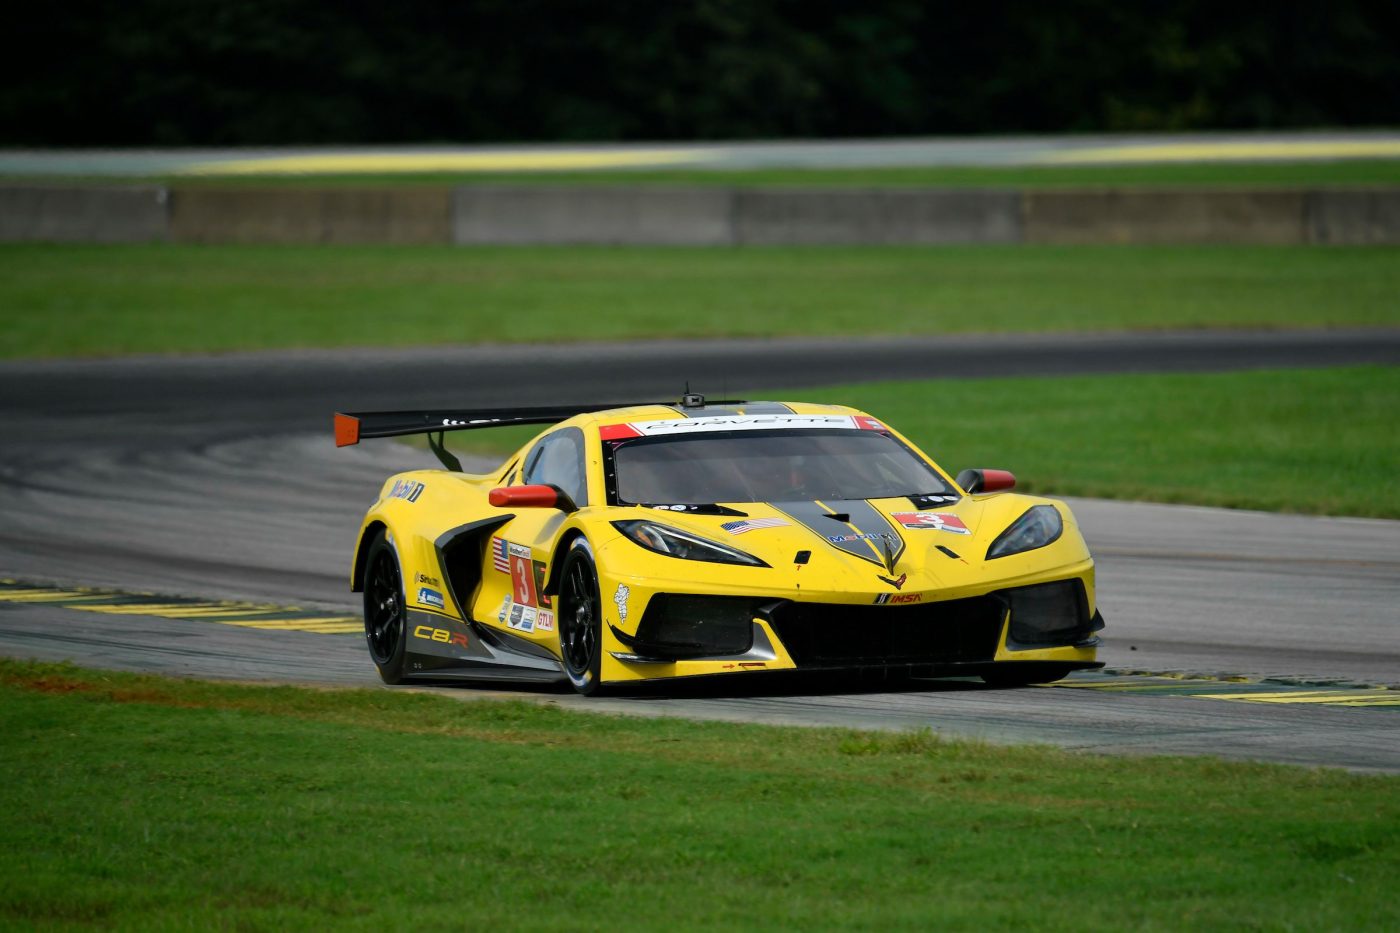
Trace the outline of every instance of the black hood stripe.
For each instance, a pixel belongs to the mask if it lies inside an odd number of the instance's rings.
[[[772,507],[785,514],[820,537],[832,547],[885,569],[885,553],[880,539],[890,540],[896,564],[905,549],[904,540],[886,518],[865,500],[838,500],[828,502],[805,500],[799,501],[769,503]],[[828,516],[845,513],[850,519],[846,522],[837,521]]]

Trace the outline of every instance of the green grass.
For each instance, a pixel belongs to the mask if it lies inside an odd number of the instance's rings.
[[[791,393],[807,400],[849,404],[886,418],[952,472],[968,467],[1011,468],[1022,491],[1319,514],[1400,518],[1400,367],[1351,368],[1200,374],[1101,376],[864,384]]]
[[[184,175],[132,178],[49,176],[43,181],[112,184],[156,183],[177,185],[254,186],[383,186],[505,184],[755,186],[1053,187],[1119,185],[1148,186],[1275,187],[1400,184],[1400,159],[1362,159],[1306,162],[1221,162],[1075,166],[832,168],[610,170],[541,172],[450,172],[266,175]],[[34,176],[0,176],[7,183],[33,183]]]
[[[336,347],[665,337],[944,333],[962,331],[1051,331],[1205,327],[1278,327],[1400,324],[1400,250],[1393,248],[1230,247],[870,247],[703,249],[661,248],[575,248],[112,246],[11,244],[0,249],[0,358],[248,350],[279,347]]]
[[[0,925],[153,928],[701,929],[1388,929],[1400,925],[1400,783],[1393,777],[1188,758],[1104,759],[1037,747],[997,747],[920,733],[880,734],[584,715],[524,702],[460,701],[410,693],[231,686],[0,661]]]
[[[1009,468],[1017,475],[1020,491],[1060,496],[1073,495],[1330,515],[1400,518],[1400,367],[1355,367],[1334,369],[1258,371],[1220,374],[1131,375],[896,382],[746,393],[741,397],[825,402],[855,406],[887,420],[954,474],[966,467]],[[535,427],[463,432],[448,437],[450,450],[501,459],[538,433]],[[425,452],[425,466],[437,463]]]

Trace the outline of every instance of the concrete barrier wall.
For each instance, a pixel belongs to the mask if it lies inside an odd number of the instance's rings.
[[[1239,243],[1294,244],[1304,243],[1304,192],[1291,190],[1259,191],[1160,189],[1156,190],[1035,190],[1023,194],[1024,240],[1031,243],[1099,244],[1184,244]]]
[[[1309,243],[1363,245],[1370,244],[1400,244],[1400,189],[1374,189],[1370,190],[1324,190],[1308,192],[1305,201],[1305,219]]]
[[[381,189],[361,188],[191,188],[174,188],[171,199],[171,239],[177,242],[214,243],[347,243],[425,244],[451,242],[451,193],[449,188],[398,187]]]
[[[0,188],[0,241],[106,242],[147,242],[167,239],[168,234],[168,192],[160,187],[89,187],[16,186]]]
[[[327,188],[87,187],[15,186],[0,189],[0,240],[77,242],[133,242],[159,240],[206,243],[569,244],[573,243],[703,245],[1019,243],[1138,244],[1246,243],[1400,244],[1400,188],[1297,190],[1140,189],[1048,189],[1021,191],[978,189],[854,189],[502,186]]]
[[[892,244],[1013,243],[1021,239],[1020,195],[1013,191],[984,190],[876,189],[846,190],[816,189],[741,189],[735,192],[734,241],[740,244]]]
[[[460,244],[537,244],[541,243],[592,244],[727,245],[732,244],[732,191],[724,188],[694,188],[585,186],[569,187],[524,185],[520,186],[463,186],[453,193],[453,242]]]

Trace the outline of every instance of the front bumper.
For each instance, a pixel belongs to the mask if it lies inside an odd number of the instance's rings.
[[[896,605],[826,603],[757,597],[654,593],[633,633],[609,625],[612,649],[605,659],[604,680],[624,681],[760,670],[843,670],[882,669],[932,674],[974,673],[1005,661],[1053,662],[1073,667],[1094,667],[1102,619],[1091,603],[1092,567],[1075,577],[999,589],[979,596]]]

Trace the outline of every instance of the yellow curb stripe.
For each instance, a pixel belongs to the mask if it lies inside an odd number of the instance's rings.
[[[116,603],[104,605],[76,605],[69,607],[76,610],[100,612],[125,615],[148,615],[172,618],[200,618],[209,617],[216,622],[220,616],[238,616],[286,614],[287,610],[273,607],[246,608],[219,606],[196,606],[192,607],[182,604],[127,604]]]
[[[1342,693],[1314,694],[1299,692],[1300,693],[1246,694],[1208,694],[1201,697],[1210,699],[1279,704],[1326,704],[1382,702],[1395,699],[1394,694],[1388,693],[1363,694],[1359,693]]]
[[[299,630],[317,633],[332,634],[341,634],[358,633],[364,630],[363,623],[357,622],[352,623],[344,622],[323,622],[309,625],[303,624],[298,626]]]
[[[316,615],[315,611],[293,606],[185,599],[169,601],[141,600],[144,595],[109,591],[102,592],[26,586],[11,580],[0,580],[0,602],[23,604],[52,605],[60,608],[118,616],[149,616],[174,620],[202,621],[258,629],[282,631],[299,631],[321,634],[349,634],[361,632],[363,625],[358,618],[342,615]]]
[[[12,592],[0,591],[0,602],[47,603],[51,602],[62,603],[110,599],[112,597],[98,594],[37,593],[31,594],[23,593],[17,594]]]
[[[163,610],[177,610],[180,606],[165,603],[157,604],[120,604],[71,606],[75,610],[95,612],[118,615],[150,615],[157,616],[161,614]]]
[[[225,618],[276,614],[279,610],[271,609],[264,609],[216,607],[196,607],[187,609],[179,608],[160,612],[155,614],[171,618],[189,618],[216,621]]]
[[[1061,150],[1042,154],[1038,159],[1041,163],[1064,164],[1223,161],[1281,161],[1305,159],[1382,158],[1400,157],[1400,140],[1321,140],[1317,141],[1233,141],[1102,147]]]
[[[1184,691],[1189,691],[1195,689],[1202,689],[1199,685],[1177,681],[1169,683],[1143,683],[1117,682],[1100,684],[1096,683],[1071,683],[1057,682],[1046,686],[1101,690],[1107,692],[1159,692],[1165,694],[1182,695]]]
[[[357,153],[302,155],[276,158],[244,159],[198,163],[180,169],[181,174],[204,175],[258,175],[374,173],[543,171],[581,170],[675,165],[708,161],[715,157],[704,150],[673,148],[619,150],[458,152],[426,153]]]
[[[310,621],[291,619],[281,620],[226,620],[222,624],[232,625],[263,630],[288,631],[302,631],[328,633],[345,633],[362,630],[362,625],[358,623],[351,624],[344,621]]]
[[[357,627],[363,627],[363,622],[354,618],[342,616],[328,616],[324,617],[297,618],[289,620],[298,624],[306,626],[329,625],[353,625]]]

